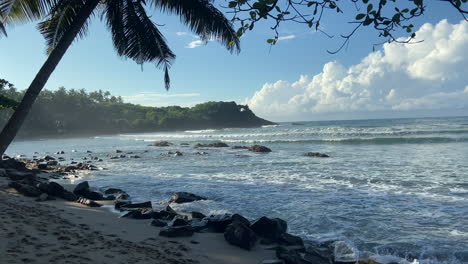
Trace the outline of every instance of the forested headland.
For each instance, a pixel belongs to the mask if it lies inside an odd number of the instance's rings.
[[[41,92],[18,136],[23,137],[54,136],[68,136],[84,134],[88,135],[99,134],[147,132],[204,129],[215,128],[252,127],[275,124],[271,122],[258,117],[245,105],[239,105],[234,102],[210,102],[199,104],[191,108],[178,106],[158,107],[148,107],[124,102],[122,98],[103,91],[87,92],[83,89],[78,90],[61,87],[55,91],[45,90]],[[0,78],[0,105],[11,108],[0,108],[0,127],[4,126],[13,112],[15,101],[20,101],[25,92],[17,89],[10,83]]]

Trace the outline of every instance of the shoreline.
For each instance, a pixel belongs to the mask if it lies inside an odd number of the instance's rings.
[[[5,236],[0,239],[0,263],[62,263],[64,256],[69,263],[84,263],[81,261],[91,261],[91,263],[217,263],[260,263],[264,260],[274,258],[274,251],[258,247],[249,252],[223,242],[222,234],[202,233],[186,238],[165,238],[157,235],[161,228],[150,226],[150,220],[139,220],[120,218],[106,208],[90,208],[80,204],[59,200],[37,203],[31,198],[23,197],[9,190],[0,192],[0,216],[2,220],[1,231]]]

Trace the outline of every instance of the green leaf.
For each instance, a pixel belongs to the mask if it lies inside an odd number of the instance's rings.
[[[20,103],[12,99],[2,95],[0,95],[0,109],[3,108],[15,109],[19,104]]]
[[[237,1],[230,1],[228,5],[229,8],[233,8],[237,6],[238,2],[237,4]]]
[[[358,14],[356,17],[356,20],[360,20],[364,18],[366,15],[367,14],[360,13],[362,14]]]
[[[367,7],[367,11],[368,13],[373,9],[373,5],[371,4],[370,3]]]

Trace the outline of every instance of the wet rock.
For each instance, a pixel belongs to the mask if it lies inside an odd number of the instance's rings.
[[[228,147],[230,146],[225,143],[221,142],[214,142],[216,143],[212,143],[206,144],[198,143],[194,146],[197,148],[215,148]]]
[[[231,217],[231,219],[233,223],[237,222],[242,224],[248,227],[250,227],[251,224],[250,221],[241,215],[239,214],[233,214]]]
[[[108,195],[111,194],[124,193],[126,192],[122,190],[117,188],[109,188],[105,190],[104,193],[104,194]]]
[[[54,160],[49,160],[51,161],[47,161],[47,165],[50,166],[57,166],[58,165],[58,161]]]
[[[122,153],[122,151],[120,150],[116,150],[115,153]]]
[[[18,161],[7,156],[3,156],[3,159],[0,159],[0,168],[7,169],[12,169],[20,171],[27,171],[26,166],[24,162]]]
[[[189,225],[189,222],[188,221],[184,219],[179,217],[175,217],[168,225],[169,226],[184,226]]]
[[[75,201],[77,200],[77,196],[72,193],[72,192],[65,190],[64,190],[59,197],[68,201]]]
[[[230,244],[238,246],[244,249],[250,250],[255,244],[257,237],[255,233],[247,226],[239,222],[234,222],[230,224],[229,224],[226,229],[224,233],[225,238]]]
[[[10,182],[9,185],[9,187],[11,187],[15,189],[17,191],[25,196],[30,197],[37,197],[41,195],[42,193],[43,192],[39,189],[35,187],[30,185],[22,184],[15,182]]]
[[[203,151],[199,152],[196,152],[196,155],[208,155],[208,153]]]
[[[168,225],[169,224],[165,221],[158,219],[154,219],[153,221],[152,219],[151,225],[153,226],[160,227],[164,227]]]
[[[170,202],[178,203],[179,204],[183,203],[187,203],[200,200],[206,200],[206,198],[201,196],[196,195],[191,193],[185,192],[177,192],[172,195]]]
[[[194,233],[194,231],[192,227],[190,226],[178,226],[176,227],[164,227],[159,233],[160,236],[167,237],[189,237],[193,235]]]
[[[304,257],[304,259],[310,262],[320,264],[334,264],[333,247],[331,243],[323,243],[321,244],[314,244],[310,246],[307,247]]]
[[[77,195],[84,196],[90,191],[90,189],[88,181],[84,181],[76,185],[73,191],[73,193]]]
[[[7,169],[6,171],[7,177],[11,179],[13,181],[34,181],[36,178],[36,174],[31,171],[20,171],[13,169]]]
[[[7,177],[7,173],[5,169],[1,168],[0,169],[0,177]]]
[[[92,191],[90,191],[86,193],[83,197],[93,200],[106,200],[102,194],[98,192]]]
[[[151,219],[152,217],[152,210],[136,210],[128,212],[121,217],[125,218],[140,219]]]
[[[124,204],[120,206],[120,210],[135,211],[148,209],[152,209],[152,205],[150,201],[146,201],[148,202],[136,203],[130,203]]]
[[[318,157],[325,158],[330,157],[329,155],[317,152],[308,152],[304,154],[304,156],[311,157]]]
[[[301,237],[289,234],[290,233],[283,233],[285,234],[281,234],[278,239],[278,243],[288,246],[300,246],[304,247],[304,243]]]
[[[78,199],[77,202],[87,206],[90,207],[100,207],[103,205],[92,200],[81,197],[81,198]]]
[[[179,151],[175,151],[174,156],[183,156],[183,153]]]
[[[285,264],[322,264],[320,263],[310,262],[305,259],[301,256],[300,252],[296,250],[293,248],[283,246],[279,246],[276,250],[276,255],[279,259],[283,260]]]
[[[181,146],[189,146],[191,144],[187,143],[180,143]]]
[[[136,159],[141,158],[140,156],[136,155],[131,155],[130,158],[132,158]]]
[[[250,147],[249,146],[248,150],[254,152],[262,153],[266,153],[271,152],[271,151],[272,150],[267,147],[259,145],[255,145]]]
[[[207,222],[207,227],[211,230],[217,233],[224,233],[228,225],[232,224],[232,216],[229,214],[223,214],[221,215],[213,215],[209,217],[204,218]]]
[[[233,146],[232,149],[249,149],[249,147],[247,146]]]
[[[94,153],[92,151],[88,150],[87,149],[86,153]]]
[[[39,189],[43,192],[48,194],[49,195],[57,197],[64,199],[68,201],[75,201],[77,200],[77,196],[73,194],[73,193],[69,191],[64,189],[64,187],[59,184],[55,182],[44,182],[38,184],[37,187]]]
[[[121,201],[117,200],[114,204],[114,208],[117,210],[118,210],[122,211],[121,207],[124,205],[130,204],[132,202],[126,201]]]
[[[155,219],[166,220],[170,220],[174,219],[177,215],[178,214],[164,210],[160,210],[162,211],[157,211],[153,212],[152,216],[154,220]]]
[[[51,156],[47,155],[44,157],[43,156],[43,160],[47,161],[51,161],[55,160],[55,158]]]
[[[194,211],[192,212],[191,213],[192,218],[198,219],[202,219],[206,217],[205,215],[199,212]]]
[[[161,141],[153,143],[153,146],[162,147],[167,147],[173,145],[173,144],[167,141]]]
[[[283,234],[286,233],[287,229],[287,224],[284,220],[277,218],[270,219],[270,218],[264,216],[254,222],[251,226],[251,229],[258,235],[269,239],[276,240]]]
[[[37,164],[37,168],[41,170],[47,170],[48,168],[48,164],[45,162],[41,162]]]
[[[125,192],[123,193],[118,194],[115,198],[117,200],[127,200],[131,197],[126,193]]]
[[[192,219],[190,223],[195,232],[199,232],[207,228],[208,228],[208,221],[207,221],[204,219]]]

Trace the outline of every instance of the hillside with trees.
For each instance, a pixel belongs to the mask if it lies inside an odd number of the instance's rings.
[[[246,127],[255,127],[273,124],[272,122],[257,117],[247,106],[238,105],[234,102],[207,102],[190,108],[177,106],[159,107],[149,107],[126,103],[119,97],[103,91],[87,92],[83,89],[79,90],[60,88],[54,91],[43,90],[34,105],[32,110],[18,136],[25,137],[73,135],[87,134],[85,135],[120,133],[151,132],[219,128]],[[4,108],[0,108],[0,128],[5,125],[15,106],[14,102],[22,98],[24,91],[19,91],[9,82],[0,79],[0,95],[4,102],[9,99],[8,104],[3,104]]]

